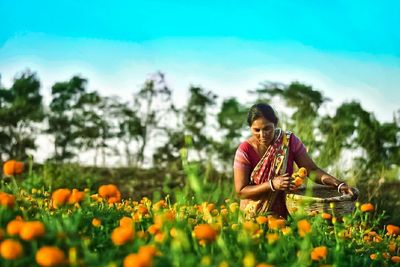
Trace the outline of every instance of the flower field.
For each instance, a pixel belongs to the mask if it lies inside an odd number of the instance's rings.
[[[225,199],[218,203],[199,201],[191,195],[176,199],[169,195],[161,199],[123,199],[118,186],[111,184],[100,185],[94,192],[89,189],[59,188],[49,191],[40,188],[24,189],[13,178],[8,183],[2,182],[0,192],[0,266],[184,266],[242,266],[246,267],[281,266],[383,266],[400,265],[400,228],[396,225],[381,225],[380,220],[381,216],[372,203],[357,203],[354,213],[341,218],[329,213],[303,213],[301,207],[287,220],[266,216],[260,216],[253,218],[245,218],[239,210],[238,199]]]

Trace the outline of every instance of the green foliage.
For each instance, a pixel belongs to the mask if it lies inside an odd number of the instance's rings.
[[[35,73],[32,73],[28,70],[16,77],[12,86],[10,89],[2,88],[0,83],[0,157],[24,160],[28,158],[28,149],[34,150],[36,147],[34,135],[36,134],[37,130],[35,123],[41,122],[44,117],[42,102],[42,96],[40,93],[40,83]]]

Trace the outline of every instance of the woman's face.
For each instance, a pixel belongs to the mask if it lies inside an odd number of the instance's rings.
[[[254,120],[251,126],[251,131],[253,136],[260,144],[265,145],[269,145],[273,141],[275,128],[274,124],[271,122],[262,117],[259,118],[255,120]]]

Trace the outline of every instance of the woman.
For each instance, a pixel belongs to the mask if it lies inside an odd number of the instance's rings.
[[[250,214],[256,214],[268,212],[287,219],[288,213],[286,205],[286,191],[294,191],[296,188],[290,178],[293,172],[293,163],[295,162],[298,167],[304,167],[311,176],[315,178],[315,182],[326,185],[336,187],[340,193],[355,196],[356,191],[345,183],[341,181],[319,168],[308,155],[304,145],[297,136],[292,133],[277,128],[278,120],[272,107],[267,104],[260,103],[252,106],[248,113],[247,121],[251,130],[252,136],[240,144],[235,154],[234,167],[234,177],[235,189],[241,199],[240,204],[241,209]]]

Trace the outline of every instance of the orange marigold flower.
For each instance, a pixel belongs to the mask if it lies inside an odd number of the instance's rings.
[[[92,221],[92,225],[95,227],[100,227],[102,223],[102,221],[101,220],[97,218],[93,218]]]
[[[83,201],[85,196],[85,192],[77,190],[78,189],[73,189],[71,194],[68,199],[68,204],[72,204],[79,203]]]
[[[4,192],[0,192],[0,205],[3,206],[11,208],[14,206],[15,202],[15,196],[12,195]]]
[[[264,224],[268,222],[268,218],[265,216],[258,216],[256,219],[257,223],[260,224]]]
[[[22,255],[23,251],[22,245],[18,241],[10,239],[7,239],[0,243],[0,254],[4,259],[8,260],[12,260],[16,259]]]
[[[325,213],[325,212],[321,214],[321,217],[326,220],[331,220],[332,219],[332,215],[328,213]]]
[[[211,242],[215,240],[217,236],[217,232],[213,227],[208,224],[199,224],[201,225],[197,225],[194,229],[194,233],[195,237],[199,240],[203,240],[209,242]]]
[[[360,207],[360,210],[363,212],[371,212],[375,210],[373,209],[375,209],[373,204],[369,203],[364,203],[366,204],[362,204]]]
[[[298,231],[300,236],[303,237],[308,233],[311,232],[311,224],[305,219],[298,221],[297,225],[298,227]]]
[[[296,187],[300,187],[301,186],[303,182],[302,178],[298,177],[297,176],[294,180],[294,183]]]
[[[398,235],[400,232],[400,227],[393,225],[390,224],[386,226],[387,234],[390,235]]]
[[[276,233],[268,233],[267,236],[268,244],[272,244],[279,240],[279,235]]]
[[[125,227],[131,227],[131,229],[134,223],[133,219],[129,217],[124,216],[124,217],[120,219],[119,224],[119,225],[123,227],[127,226]]]
[[[6,176],[11,176],[15,175],[20,174],[23,172],[24,166],[23,162],[18,161],[14,160],[10,160],[6,162],[5,162],[3,166],[3,174]]]
[[[142,215],[148,214],[149,211],[148,211],[147,207],[146,207],[141,204],[138,206],[138,213]]]
[[[318,246],[320,247],[316,247],[312,250],[310,255],[312,260],[314,261],[318,261],[324,259],[326,259],[327,253],[327,248],[324,246]]]
[[[71,194],[71,189],[61,188],[56,190],[52,193],[52,206],[55,208],[57,208],[62,205],[66,204]]]
[[[149,262],[147,261],[149,260],[140,255],[136,253],[131,253],[124,258],[123,265],[125,267],[148,267],[152,266],[151,261]]]
[[[377,254],[375,253],[371,254],[370,253],[370,258],[371,260],[375,260],[377,258]]]
[[[43,267],[49,267],[58,266],[64,263],[65,259],[65,255],[63,251],[57,247],[51,246],[44,246],[39,249],[36,253],[35,259],[38,264],[39,265]]]
[[[115,228],[112,233],[111,238],[113,243],[118,246],[124,245],[126,243],[133,240],[134,234],[132,227],[124,227],[120,226],[120,227]]]
[[[400,263],[400,256],[392,256],[391,259],[392,262],[396,263]]]
[[[282,229],[284,226],[285,228],[285,222],[287,222],[283,219],[278,219],[274,217],[270,216],[269,218],[268,216],[268,228],[271,229],[275,230]]]
[[[104,185],[100,186],[98,192],[101,197],[107,199],[108,201],[108,203],[116,203],[121,201],[121,194],[117,186],[113,184],[107,184],[109,185]]]
[[[25,222],[19,219],[15,219],[11,221],[7,224],[7,225],[6,229],[8,234],[11,235],[19,235],[19,234],[24,223]]]
[[[147,230],[150,234],[154,235],[160,232],[160,228],[162,227],[156,224],[154,224],[150,226],[149,227]]]
[[[21,230],[20,230],[19,234],[21,238],[22,239],[27,241],[35,239],[44,235],[45,233],[45,227],[43,223],[39,221],[31,221],[29,222],[25,222],[22,226]]]

